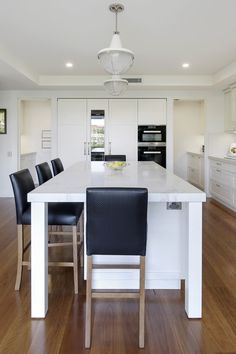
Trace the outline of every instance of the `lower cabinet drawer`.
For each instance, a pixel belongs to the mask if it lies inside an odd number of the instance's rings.
[[[220,199],[227,204],[232,205],[230,206],[234,207],[235,199],[235,191],[228,187],[216,181],[212,180],[210,182],[210,191],[213,196],[214,196],[215,194],[216,198]]]
[[[219,184],[223,184],[231,188],[236,188],[236,175],[223,169],[219,167],[216,168],[216,167],[211,166],[210,170],[210,174],[212,179],[219,182]]]
[[[188,167],[188,181],[191,183],[198,185],[200,184],[200,180],[199,171],[197,169],[190,167]]]

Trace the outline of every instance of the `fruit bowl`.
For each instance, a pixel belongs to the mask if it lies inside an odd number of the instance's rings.
[[[117,170],[121,170],[128,165],[126,164],[128,163],[121,161],[113,161],[109,162],[106,162],[104,163],[106,167],[110,168],[108,169]]]

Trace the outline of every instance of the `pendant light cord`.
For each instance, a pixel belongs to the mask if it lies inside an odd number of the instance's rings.
[[[113,33],[118,34],[119,34],[118,29],[117,31],[118,23],[118,14],[116,10],[115,15],[115,32]]]

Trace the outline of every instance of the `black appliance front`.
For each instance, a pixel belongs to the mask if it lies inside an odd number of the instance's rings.
[[[139,125],[138,128],[138,142],[143,143],[162,142],[166,142],[166,126],[164,125],[159,126],[153,125]]]
[[[166,168],[166,147],[164,146],[139,146],[138,149],[138,161],[153,161],[165,168]]]

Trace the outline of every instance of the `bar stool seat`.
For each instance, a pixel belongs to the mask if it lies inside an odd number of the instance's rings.
[[[82,203],[73,203],[69,202],[71,203],[48,203],[48,225],[62,225],[67,226],[76,225],[83,211],[83,207]],[[22,214],[22,224],[27,225],[31,225],[31,206],[29,206]]]

